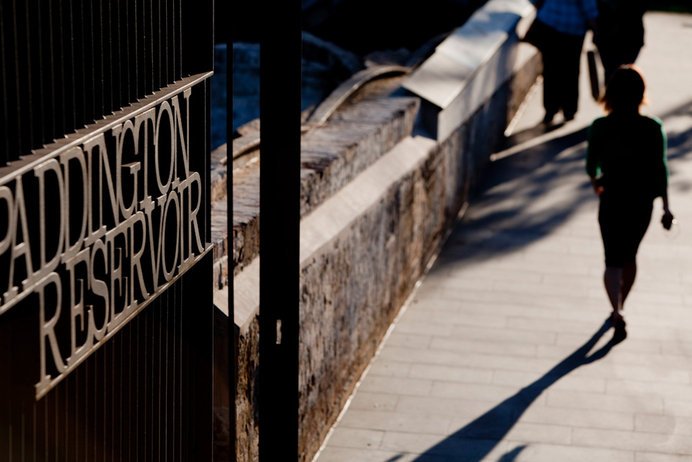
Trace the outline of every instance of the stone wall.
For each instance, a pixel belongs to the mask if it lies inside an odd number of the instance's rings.
[[[322,206],[326,209],[305,218],[301,229],[306,241],[313,240],[311,229],[321,230],[315,244],[305,247],[301,268],[301,445],[306,461],[315,453],[330,428],[326,423],[334,422],[395,316],[431,260],[438,252],[459,211],[469,199],[494,147],[493,141],[499,141],[506,126],[506,112],[510,99],[510,85],[507,81],[467,122],[440,144],[423,137],[409,137]],[[334,228],[326,234],[325,228]]]
[[[455,93],[453,97],[439,100],[467,109],[464,116],[450,114],[449,107],[427,99],[416,92],[420,85],[400,85],[390,95],[380,96],[380,103],[361,102],[373,106],[395,108],[399,118],[398,140],[374,155],[345,181],[338,171],[310,172],[314,181],[339,180],[339,187],[314,185],[319,201],[302,200],[309,205],[301,221],[301,279],[300,438],[301,460],[308,461],[313,458],[397,313],[432,259],[438,252],[460,211],[469,200],[496,143],[502,140],[505,127],[536,78],[541,66],[535,51],[517,42],[514,30],[520,18],[533,14],[526,0],[490,0],[488,8],[509,8],[515,18],[510,22],[505,14],[496,26],[504,29],[503,41],[478,41],[479,46],[489,46],[478,66],[488,65],[503,72],[501,76],[488,77],[490,71],[478,71],[466,74],[463,82],[448,87]],[[259,263],[257,257],[234,277],[235,319],[239,334],[238,349],[239,383],[236,396],[238,412],[237,461],[257,461],[256,378],[257,368]],[[411,111],[425,106],[425,113],[419,112],[417,125],[409,124]],[[315,153],[306,151],[304,157],[310,159],[311,168],[324,163],[315,159]],[[222,288],[216,298],[219,308],[224,309],[225,295]],[[436,126],[436,110],[439,121],[444,117],[444,138]],[[389,117],[371,119],[372,124],[392,123]],[[456,41],[465,36],[462,30],[452,35]],[[499,37],[491,25],[485,25],[494,38]],[[426,78],[428,85],[436,85],[435,79]],[[471,35],[478,39],[477,26]]]

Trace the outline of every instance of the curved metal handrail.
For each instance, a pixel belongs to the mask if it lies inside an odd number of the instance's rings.
[[[306,123],[310,127],[323,125],[338,109],[349,98],[361,88],[368,83],[374,80],[391,75],[402,75],[410,72],[412,68],[398,65],[381,65],[363,69],[352,76],[341,84],[318,106],[308,119]]]
[[[325,124],[328,120],[348,99],[369,82],[391,75],[404,75],[411,71],[410,67],[395,65],[382,65],[367,68],[356,73],[337,87],[312,113],[301,127],[301,131],[304,133],[314,128]],[[260,135],[258,131],[240,137],[233,140],[232,158],[235,160],[258,148],[260,143]],[[220,161],[222,165],[227,165],[227,156]]]
[[[357,72],[331,92],[329,96],[313,111],[301,127],[301,132],[305,133],[314,128],[325,124],[334,113],[351,97],[366,84],[381,78],[394,75],[405,75],[411,73],[423,61],[449,33],[444,33],[433,37],[412,53],[405,65],[397,65],[391,64],[372,66]],[[257,149],[260,144],[260,136],[258,131],[240,137],[233,140],[232,158],[235,160]],[[227,164],[227,156],[220,161],[223,166]]]

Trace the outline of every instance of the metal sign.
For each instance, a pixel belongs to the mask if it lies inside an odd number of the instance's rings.
[[[205,250],[199,221],[204,187],[199,172],[190,170],[189,119],[193,85],[207,76],[187,78],[186,83],[140,107],[132,109],[96,130],[28,163],[0,180],[0,197],[8,225],[0,239],[0,257],[6,254],[9,261],[7,273],[0,281],[0,315],[28,297],[35,297],[40,311],[40,373],[35,395],[40,398],[101,344],[195,263]],[[56,334],[62,325],[69,331],[70,347],[60,349]],[[37,206],[27,209],[26,197],[32,197]],[[35,267],[33,256],[39,253],[39,265]]]
[[[213,4],[211,0],[177,0],[112,2],[72,0],[42,4],[35,1],[3,3],[0,9],[0,286],[0,461],[212,460],[213,305],[209,178],[211,73],[213,65]]]

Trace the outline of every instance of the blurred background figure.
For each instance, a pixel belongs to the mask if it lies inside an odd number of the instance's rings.
[[[578,98],[580,63],[581,53],[585,35],[588,29],[595,27],[598,11],[596,0],[545,0],[537,12],[537,20],[547,26],[543,43],[540,49],[543,61],[543,102],[545,110],[543,124],[550,124],[557,113],[562,110],[565,122],[573,119],[578,109]]]
[[[643,16],[647,8],[648,0],[598,0],[599,16],[594,34],[594,42],[598,49],[605,71],[605,82],[607,83],[615,70],[621,65],[634,64],[644,44],[644,31]]]

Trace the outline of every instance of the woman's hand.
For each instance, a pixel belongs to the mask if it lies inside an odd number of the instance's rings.
[[[668,208],[664,209],[664,213],[661,219],[662,226],[667,230],[670,230],[675,221],[674,215],[673,215]]]
[[[604,188],[598,179],[591,177],[591,181],[592,187],[594,191],[597,196],[601,196],[604,192]]]

